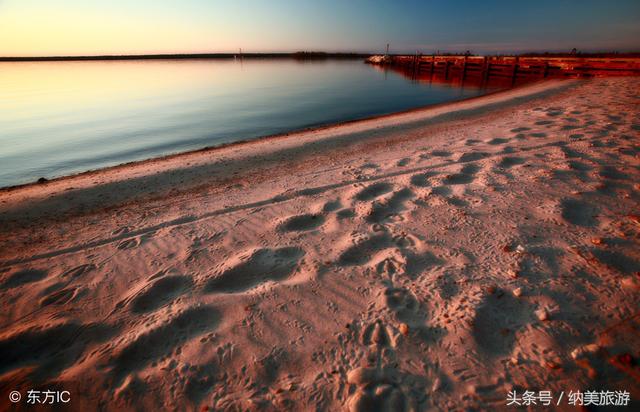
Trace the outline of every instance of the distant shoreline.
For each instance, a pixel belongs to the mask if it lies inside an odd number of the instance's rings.
[[[377,53],[335,52],[303,52],[261,53],[197,53],[175,54],[166,53],[156,54],[97,55],[75,56],[0,56],[0,62],[27,62],[50,61],[93,61],[126,60],[170,60],[193,59],[231,59],[235,58],[252,59],[272,59],[276,58],[307,60],[338,59],[359,59],[369,57]],[[503,54],[485,55],[489,57],[536,57],[559,58],[577,57],[582,58],[640,58],[640,52],[625,52],[575,53],[538,52],[534,53],[529,52],[525,53]],[[447,53],[439,53],[438,56],[464,56],[463,53]],[[389,56],[409,56],[406,54],[390,53]],[[420,56],[432,56],[428,52]],[[483,56],[472,54],[468,56]]]
[[[226,59],[241,58],[245,59],[282,58],[290,58],[302,60],[345,59],[358,59],[368,57],[372,54],[356,53],[335,53],[313,52],[297,52],[293,53],[202,53],[180,54],[158,54],[136,55],[109,55],[87,56],[42,56],[20,57],[0,57],[0,62],[26,62],[49,61],[92,61],[115,60],[169,60],[192,59]]]

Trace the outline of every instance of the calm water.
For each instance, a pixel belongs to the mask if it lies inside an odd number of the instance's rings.
[[[127,162],[324,124],[388,113],[483,94],[484,90],[441,84],[419,84],[392,72],[387,73],[357,61],[298,62],[293,60],[247,60],[243,62],[230,60],[195,60],[187,61],[65,62],[0,63],[0,187],[30,182],[42,177],[50,178]]]

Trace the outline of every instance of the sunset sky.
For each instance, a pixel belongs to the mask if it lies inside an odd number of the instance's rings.
[[[640,50],[640,0],[600,1],[447,1],[327,0],[323,1],[293,0],[56,0],[0,0],[0,55],[8,56],[216,52],[234,52],[240,47],[249,52],[313,50],[380,52],[389,41],[393,52],[431,52],[435,50],[459,51],[470,50],[477,53],[532,51],[567,51],[575,47],[582,51],[612,50],[625,51]]]

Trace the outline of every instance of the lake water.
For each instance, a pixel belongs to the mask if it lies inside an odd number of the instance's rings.
[[[369,66],[358,60],[344,61],[246,60],[193,60],[0,63],[0,187],[32,182],[41,177],[51,178],[123,163],[325,124],[389,113],[484,94],[487,89],[455,85],[418,83],[393,72]]]

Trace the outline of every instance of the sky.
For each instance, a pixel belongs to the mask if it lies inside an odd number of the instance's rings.
[[[505,53],[535,51],[569,51],[574,47],[582,51],[640,51],[640,0],[559,0],[513,1],[485,0],[479,1],[397,0],[98,0],[0,0],[0,56],[83,55],[164,53],[235,52],[240,48],[247,52],[328,51],[382,52],[388,42],[392,52],[403,53],[470,50],[474,53]]]

